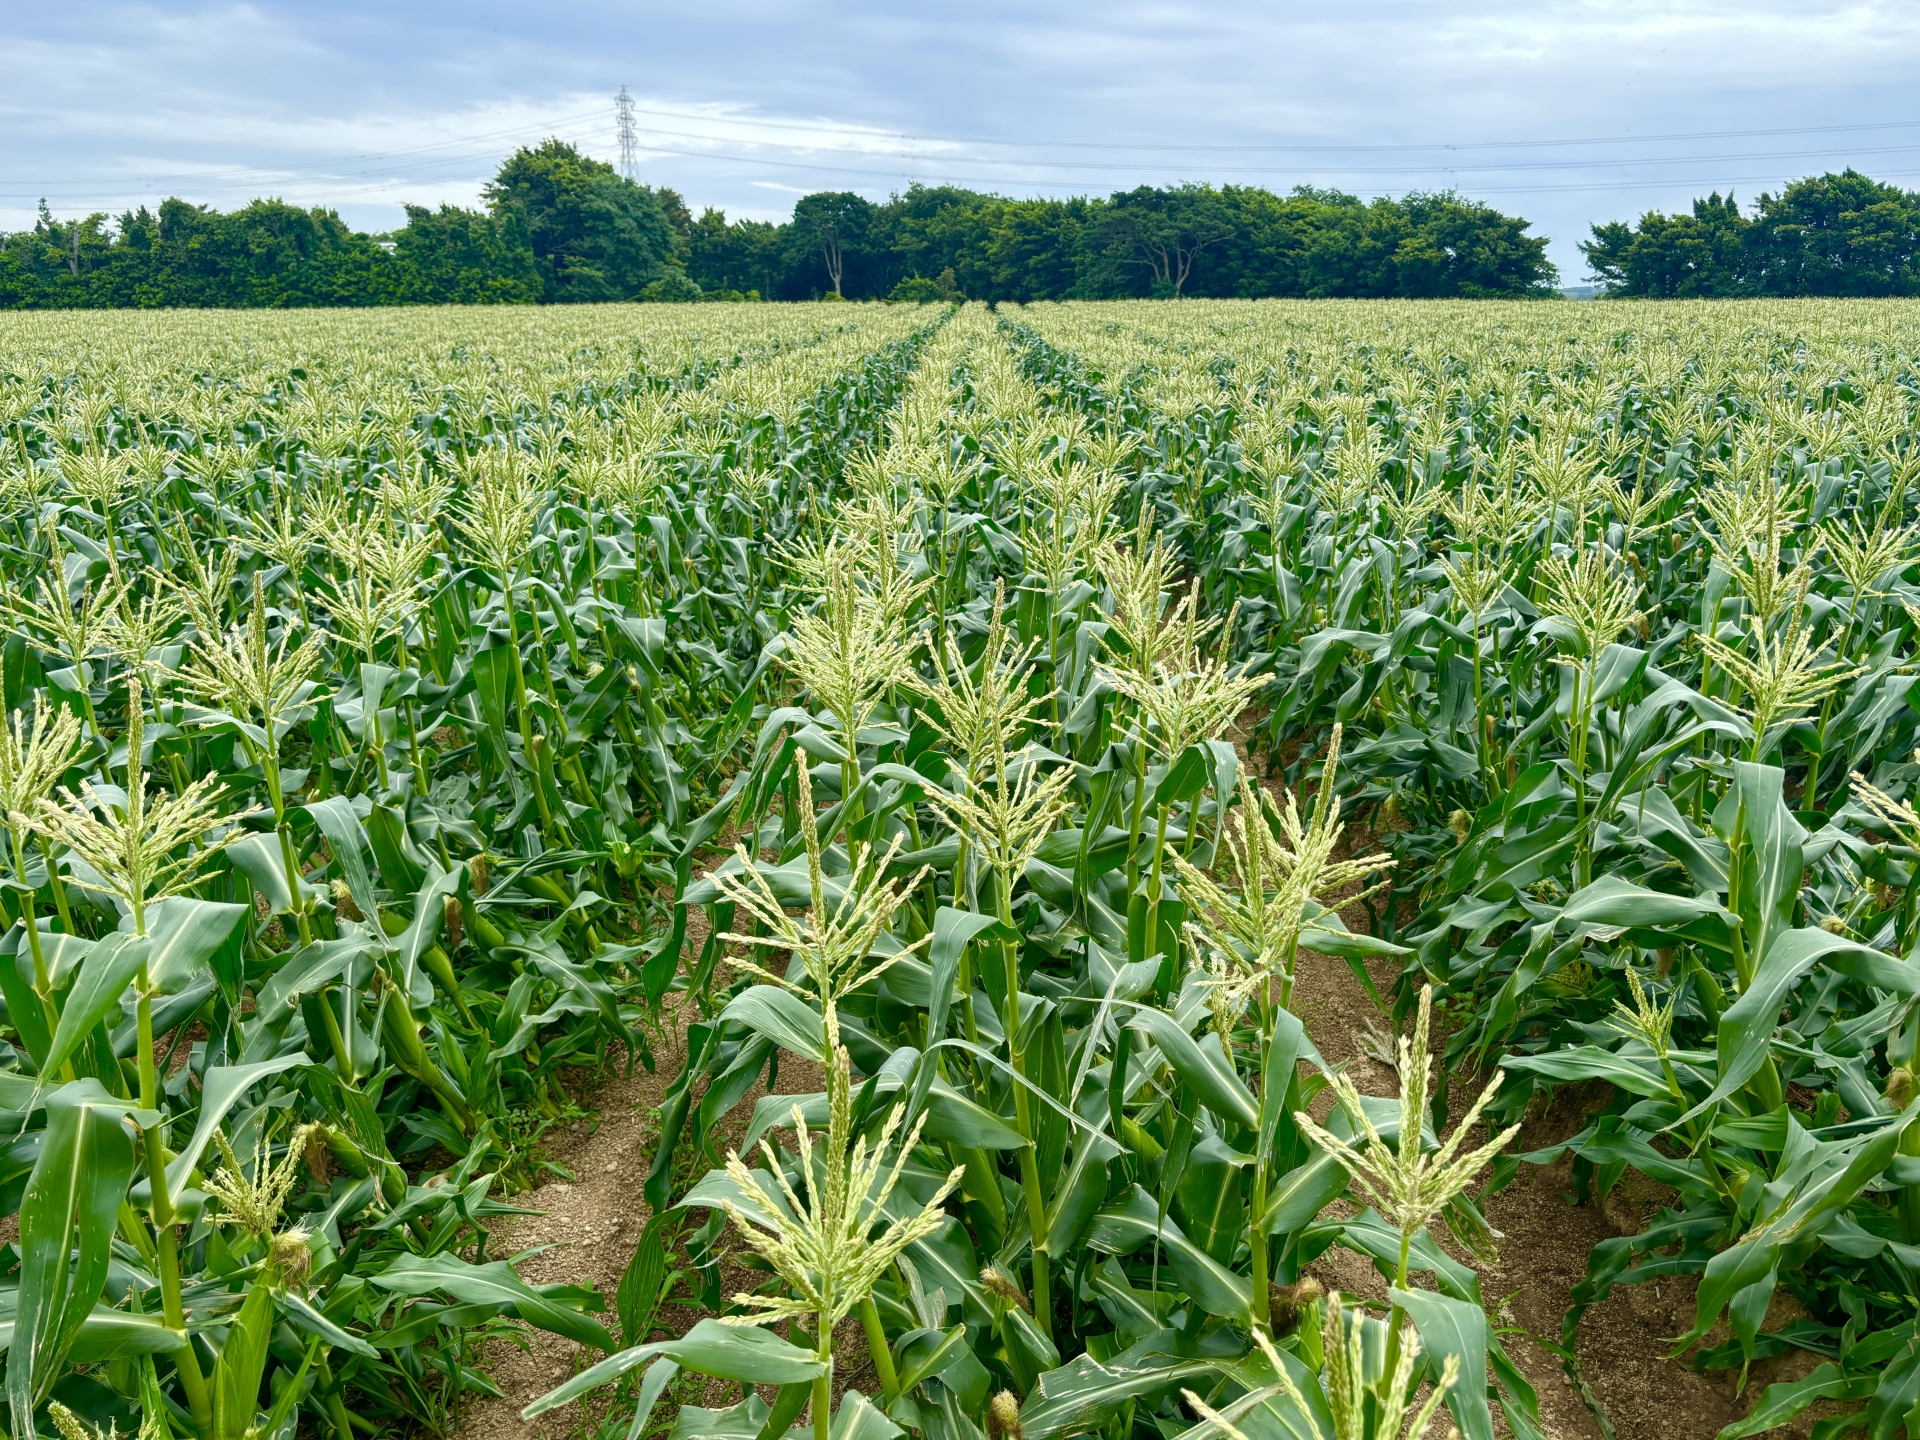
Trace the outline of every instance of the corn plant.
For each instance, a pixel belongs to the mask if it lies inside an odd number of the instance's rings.
[[[939,308],[704,306],[504,313],[16,317],[0,331],[0,796],[6,851],[0,980],[21,1241],[8,1390],[13,1431],[233,1436],[451,1425],[487,1335],[531,1323],[606,1355],[534,1407],[611,1394],[599,1424],[641,1436],[682,1372],[748,1386],[735,1405],[680,1405],[674,1433],[781,1436],[810,1409],[816,1436],[1380,1436],[1418,1432],[1445,1407],[1464,1436],[1541,1433],[1535,1396],[1487,1321],[1478,1279],[1429,1229],[1485,1254],[1480,1180],[1569,1156],[1582,1200],[1640,1173],[1674,1197],[1646,1230],[1599,1247],[1560,1338],[1616,1286],[1674,1272],[1701,1276],[1687,1360],[1734,1370],[1803,1347],[1817,1368],[1757,1397],[1745,1434],[1832,1399],[1889,1434],[1911,1409],[1920,1351],[1906,1258],[1920,1241],[1920,1132],[1913,1131],[1916,782],[1913,312],[1899,304],[1597,307],[1196,304]],[[606,1066],[649,1063],[664,1024],[686,1027],[644,1193],[686,1263],[637,1254],[611,1332],[586,1286],[531,1287],[488,1250],[484,1224],[548,1169],[539,1136],[582,1115]],[[1364,1094],[1314,1047],[1299,953],[1340,955],[1388,1016],[1412,1023],[1395,1095]],[[1534,1098],[1580,1084],[1591,1113],[1528,1155],[1503,1149]],[[1381,1302],[1321,1294],[1315,1262],[1336,1244],[1374,1262]],[[825,1072],[822,1093],[744,1098],[804,1061]],[[656,1338],[666,1292],[709,1312],[683,1336]],[[830,1341],[857,1316],[872,1383]],[[1784,1285],[1807,1316],[1767,1331],[1768,1299]],[[1502,1076],[1456,1115],[1450,1075]],[[756,1280],[727,1294],[720,1268],[750,1257]]]
[[[486,1223],[542,1171],[542,1130],[581,1115],[580,1076],[623,1056],[637,1060],[680,955],[657,879],[687,865],[689,807],[710,808],[728,778],[692,758],[720,735],[688,723],[709,674],[748,691],[740,640],[715,623],[716,647],[690,669],[665,643],[662,602],[729,542],[714,526],[681,540],[664,520],[703,477],[685,437],[719,417],[703,387],[726,376],[726,448],[765,466],[784,464],[793,496],[877,432],[927,319],[718,316],[707,337],[509,329],[507,372],[387,328],[268,336],[250,361],[222,334],[189,326],[155,347],[98,352],[89,337],[14,332],[5,343],[25,387],[7,408],[0,811],[5,840],[5,1083],[18,1124],[9,1196],[21,1219],[7,1388],[11,1434],[119,1432],[212,1439],[450,1425],[462,1395],[489,1388],[475,1358],[490,1333],[527,1323],[601,1352],[618,1349],[586,1287],[531,1287],[487,1249]]]

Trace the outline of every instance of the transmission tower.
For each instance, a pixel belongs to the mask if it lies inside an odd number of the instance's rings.
[[[623,84],[617,96],[615,104],[620,155],[620,173],[631,182],[638,183],[638,134],[634,116],[634,101]]]

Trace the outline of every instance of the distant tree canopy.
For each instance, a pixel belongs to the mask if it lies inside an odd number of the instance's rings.
[[[332,211],[261,199],[225,215],[175,198],[150,211],[59,221],[43,206],[34,229],[0,237],[0,308],[545,303],[621,300],[764,299],[1030,300],[1150,297],[1521,297],[1549,294],[1556,273],[1526,222],[1447,192],[1367,202],[1340,192],[1301,188],[1284,197],[1255,187],[1141,187],[1102,198],[1016,200],[953,187],[915,186],[879,205],[847,191],[803,196],[788,223],[735,220],[710,207],[696,218],[678,192],[637,185],[561,141],[516,151],[485,189],[486,209],[407,207],[405,227],[383,236],[354,232]]]
[[[552,140],[511,155],[487,190],[487,210],[407,206],[407,225],[385,237],[354,232],[332,211],[260,199],[226,215],[176,198],[110,220],[104,213],[65,223],[54,219],[43,202],[35,228],[0,238],[0,308],[203,306],[270,307],[448,303],[537,303],[635,298],[662,274],[674,253],[675,236],[657,196],[561,142]]]
[[[1732,194],[1695,200],[1690,214],[1668,215],[1650,212],[1633,225],[1621,222],[1594,225],[1592,239],[1580,245],[1594,275],[1605,283],[1610,295],[1659,298],[1762,296],[1920,296],[1920,193],[1904,191],[1850,170],[1794,181],[1779,195],[1761,194],[1750,217],[1742,213]]]
[[[610,165],[584,157],[562,141],[548,140],[536,149],[522,149],[509,158],[485,192],[496,221],[520,221],[541,282],[541,299],[551,302],[615,301],[633,298],[660,275],[674,248],[666,211],[653,191],[622,178]]]
[[[1517,297],[1549,293],[1555,277],[1544,238],[1526,235],[1527,222],[1448,193],[1367,202],[1336,192],[1299,191],[1284,197],[1253,187],[1141,187],[1105,198],[1015,200],[954,187],[916,185],[878,206],[849,193],[807,196],[787,226],[728,220],[712,208],[677,232],[687,274],[704,289],[752,289],[771,299],[804,299],[835,292],[848,299],[949,297],[1017,301],[1077,298],[1327,296]]]

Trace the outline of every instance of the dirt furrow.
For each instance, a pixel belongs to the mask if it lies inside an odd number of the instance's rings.
[[[541,1213],[503,1218],[490,1227],[490,1255],[524,1254],[519,1268],[531,1282],[593,1283],[610,1299],[651,1214],[641,1193],[657,1135],[655,1107],[685,1059],[685,1012],[670,1009],[654,1047],[656,1071],[611,1076],[589,1098],[599,1117],[548,1137],[543,1153],[574,1176],[552,1179],[515,1202]],[[1539,1394],[1542,1418],[1557,1440],[1606,1440],[1549,1342],[1557,1342],[1572,1287],[1586,1272],[1588,1254],[1600,1241],[1640,1229],[1660,1199],[1625,1182],[1603,1199],[1575,1206],[1569,1161],[1546,1167],[1523,1166],[1513,1183],[1486,1203],[1487,1217],[1500,1236],[1497,1264],[1476,1263],[1489,1310],[1511,1353]],[[1574,1343],[1580,1369],[1619,1440],[1706,1440],[1745,1412],[1767,1383],[1804,1374],[1814,1358],[1798,1352],[1756,1365],[1743,1396],[1735,1394],[1736,1371],[1698,1372],[1666,1358],[1670,1342],[1692,1324],[1694,1280],[1686,1278],[1620,1288],[1586,1315]],[[1327,1061],[1346,1065],[1363,1092],[1397,1094],[1398,1076],[1378,1056],[1388,1023],[1344,960],[1303,952],[1299,964],[1295,1006]],[[586,1363],[571,1343],[536,1331],[525,1348],[495,1341],[485,1359],[503,1396],[470,1402],[460,1425],[460,1440],[499,1440],[580,1435],[585,1415],[576,1405],[524,1423],[518,1411]],[[1387,1284],[1366,1259],[1336,1247],[1316,1262],[1312,1272],[1326,1288],[1383,1300]],[[1518,1145],[1532,1149],[1567,1137],[1584,1123],[1578,1105],[1566,1101],[1530,1116]],[[776,1083],[781,1093],[817,1092],[823,1083],[816,1067],[783,1057]],[[866,1361],[862,1342],[842,1346],[841,1383],[858,1383]],[[667,1332],[683,1330],[700,1316],[697,1308],[674,1306],[659,1317]],[[731,1116],[730,1136],[742,1134],[758,1089]],[[1391,979],[1391,963],[1376,962],[1375,981],[1383,993]],[[706,1403],[720,1403],[738,1392],[715,1383]],[[1464,1105],[1468,1078],[1455,1077],[1456,1111]],[[1364,918],[1356,905],[1346,919],[1357,929]],[[1811,1415],[1785,1433],[1805,1435]]]

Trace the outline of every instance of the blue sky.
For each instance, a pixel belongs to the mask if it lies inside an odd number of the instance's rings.
[[[692,4],[367,3],[155,5],[11,0],[0,10],[0,229],[26,226],[42,195],[58,215],[121,209],[172,194],[227,208],[259,193],[337,207],[354,225],[382,230],[400,222],[402,203],[470,203],[508,149],[553,133],[617,160],[612,94],[624,84],[636,99],[641,178],[732,214],[781,219],[801,192],[853,188],[877,200],[917,179],[1018,194],[1100,193],[1146,181],[1330,185],[1368,195],[1453,186],[1534,221],[1569,284],[1585,278],[1575,245],[1592,221],[1685,205],[1693,195],[1732,187],[1744,201],[1799,175],[1847,165],[1920,189],[1920,0],[1658,0],[1510,0],[1172,3],[784,4],[713,0]]]

